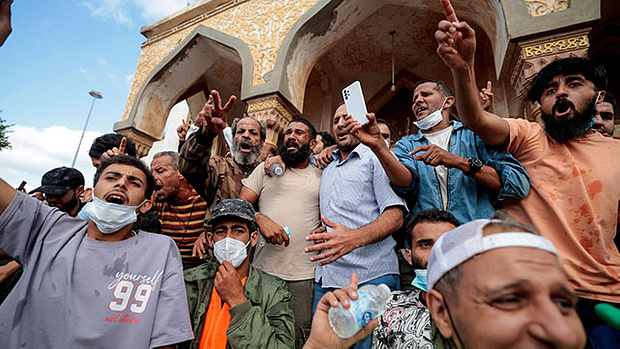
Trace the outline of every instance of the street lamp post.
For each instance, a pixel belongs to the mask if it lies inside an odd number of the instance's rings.
[[[77,149],[72,162],[71,167],[75,166],[76,161],[86,129],[93,109],[94,105],[96,99],[101,99],[103,98],[102,94],[96,91],[93,90],[89,92],[89,95],[93,97],[93,99],[91,105],[81,136]]]

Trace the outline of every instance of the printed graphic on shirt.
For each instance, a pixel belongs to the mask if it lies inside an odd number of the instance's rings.
[[[140,314],[144,313],[148,306],[150,298],[156,286],[161,279],[164,270],[158,270],[153,275],[133,274],[129,272],[117,272],[114,280],[108,287],[111,292],[111,299],[108,304],[108,308],[112,312],[110,316],[105,317],[104,322],[110,322],[128,324],[138,324],[140,321]]]

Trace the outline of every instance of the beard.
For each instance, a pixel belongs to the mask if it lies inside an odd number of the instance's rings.
[[[545,130],[549,136],[559,143],[566,143],[578,137],[583,137],[593,124],[593,119],[596,112],[596,107],[594,99],[592,99],[589,106],[585,111],[581,113],[576,110],[574,104],[566,99],[559,99],[552,109],[552,114],[547,114],[542,111],[542,119],[545,125]],[[573,117],[569,119],[565,117],[556,120],[553,115],[558,107],[559,100],[566,104],[572,109],[574,113]]]
[[[411,264],[414,270],[415,269],[427,269],[427,263],[417,257],[412,254],[411,257],[412,262]]]
[[[262,147],[262,142],[255,146],[251,141],[244,139],[240,139],[239,142],[233,142],[232,149],[233,158],[236,163],[243,166],[249,166],[254,165],[256,161],[260,154]],[[249,146],[251,150],[248,154],[241,151],[241,146]]]
[[[309,143],[306,143],[300,146],[294,139],[289,139],[289,141],[282,145],[279,150],[279,153],[283,161],[288,168],[293,168],[297,166],[308,159],[311,153]],[[287,148],[294,145],[298,145],[298,149],[289,151]]]

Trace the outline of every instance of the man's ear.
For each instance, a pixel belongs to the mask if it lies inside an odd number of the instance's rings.
[[[411,249],[405,248],[404,251],[405,251],[404,256],[407,261],[411,266],[412,264]]]
[[[597,95],[596,103],[594,104],[598,104],[603,102],[606,94],[606,91],[604,90],[602,90],[598,92]]]
[[[148,212],[151,208],[152,207],[152,203],[150,200],[146,200],[138,209],[140,213],[144,214]]]
[[[250,246],[255,247],[258,241],[259,232],[257,231],[255,231],[251,233],[251,235],[250,242],[251,240]]]
[[[428,291],[426,298],[427,305],[433,321],[443,337],[447,338],[451,338],[455,334],[454,329],[451,322],[449,312],[445,304],[445,299],[441,293],[434,289]]]
[[[312,152],[317,145],[318,143],[316,139],[312,139],[311,141],[310,139],[309,145],[311,152]]]
[[[455,97],[453,96],[448,96],[447,98],[446,96],[446,101],[444,105],[444,109],[447,109],[453,106],[455,102]]]

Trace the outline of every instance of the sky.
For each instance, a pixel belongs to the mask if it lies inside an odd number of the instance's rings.
[[[50,1],[14,0],[12,7],[12,33],[0,49],[0,117],[13,125],[8,136],[13,148],[0,151],[0,177],[16,188],[23,180],[27,181],[26,189],[31,190],[40,185],[41,176],[50,169],[61,166],[70,166],[78,145],[93,98],[87,93],[92,90],[100,91],[104,98],[95,102],[75,167],[85,175],[87,187],[92,185],[94,171],[87,153],[94,138],[105,133],[112,132],[114,123],[121,120],[129,91],[145,37],[140,34],[140,28],[171,14],[197,0],[64,0]]]

